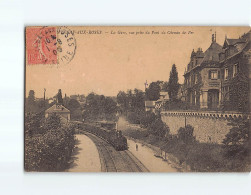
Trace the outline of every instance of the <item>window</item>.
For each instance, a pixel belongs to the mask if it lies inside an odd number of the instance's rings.
[[[228,78],[228,68],[225,68],[225,72],[224,76],[225,74],[224,79],[227,80]]]
[[[228,101],[229,99],[229,87],[225,87],[224,94],[224,99]]]
[[[218,78],[217,71],[211,71],[211,79],[217,79]]]
[[[209,79],[218,79],[218,71],[216,70],[210,70],[209,73]]]
[[[233,77],[237,75],[236,74],[238,73],[238,64],[234,64],[233,69]]]

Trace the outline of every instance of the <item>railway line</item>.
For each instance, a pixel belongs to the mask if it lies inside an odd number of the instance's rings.
[[[101,138],[88,132],[84,131],[82,132],[87,136],[93,141],[97,148],[99,153],[101,166],[101,171],[104,172],[149,172],[149,171],[129,150],[121,151],[116,151],[111,145]]]

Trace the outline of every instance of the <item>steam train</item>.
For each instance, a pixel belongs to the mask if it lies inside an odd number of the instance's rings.
[[[90,124],[84,123],[83,126],[84,130],[96,135],[97,136],[103,139],[109,143],[118,151],[126,150],[128,149],[127,140],[122,134],[123,133],[119,130],[117,130],[117,126],[115,122],[114,122],[100,121],[102,122],[97,122],[94,124]]]

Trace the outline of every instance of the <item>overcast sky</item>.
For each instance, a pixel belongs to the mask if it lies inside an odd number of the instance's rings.
[[[186,66],[189,62],[191,51],[200,47],[204,51],[210,46],[212,34],[216,31],[217,35],[217,43],[223,45],[226,34],[228,38],[237,38],[244,33],[248,32],[249,28],[241,27],[153,27],[87,27],[70,27],[70,29],[76,30],[102,30],[103,33],[99,35],[94,35],[74,34],[77,46],[75,56],[68,65],[26,65],[26,96],[30,89],[35,90],[35,97],[43,97],[43,89],[46,88],[46,96],[51,97],[57,93],[58,89],[62,89],[62,93],[67,95],[78,94],[86,94],[93,92],[110,96],[115,96],[119,90],[125,90],[137,88],[144,90],[144,83],[147,79],[148,83],[159,80],[168,81],[171,67],[174,62],[177,66],[179,77],[179,82],[183,84],[183,74]],[[150,34],[136,35],[129,34],[129,32],[138,32],[140,31],[145,32],[149,30]],[[115,34],[110,33],[111,30],[117,33],[120,31],[127,32],[127,35]],[[180,32],[180,34],[168,34],[171,32]],[[163,30],[167,34],[162,34]],[[184,30],[186,34],[181,34]],[[190,30],[193,34],[188,34]],[[157,32],[161,33],[155,34]]]

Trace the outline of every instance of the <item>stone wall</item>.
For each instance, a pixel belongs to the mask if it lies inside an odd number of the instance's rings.
[[[232,127],[227,124],[230,122],[231,118],[240,117],[245,117],[241,115],[243,114],[234,113],[230,114],[213,113],[213,112],[208,113],[190,112],[180,112],[163,111],[161,114],[162,121],[166,123],[169,126],[171,135],[172,134],[177,134],[178,129],[185,126],[185,123],[190,125],[194,127],[194,135],[196,136],[196,140],[201,141],[199,142],[216,143],[222,143],[223,140],[231,128]]]

